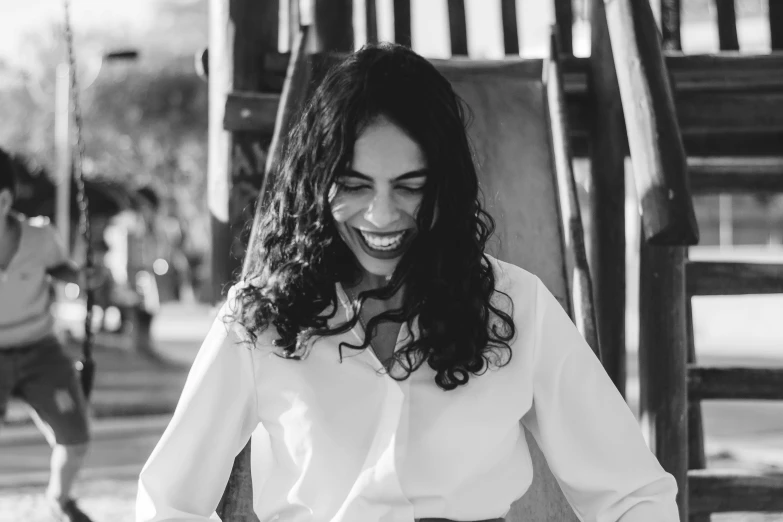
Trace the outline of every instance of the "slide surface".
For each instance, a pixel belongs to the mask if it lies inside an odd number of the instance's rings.
[[[486,208],[496,221],[497,230],[488,250],[498,258],[522,267],[538,276],[567,310],[572,310],[568,293],[566,262],[559,209],[557,180],[550,136],[546,89],[543,79],[543,61],[483,62],[471,60],[434,61],[439,69],[452,83],[458,94],[467,103],[470,122],[468,129],[475,154]],[[524,497],[515,503],[505,522],[550,521],[578,521],[547,465],[539,448],[528,431],[527,435],[535,470],[534,482]]]

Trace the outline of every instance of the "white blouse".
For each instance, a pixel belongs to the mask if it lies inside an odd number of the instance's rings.
[[[468,384],[447,392],[434,383],[435,372],[425,363],[405,381],[397,382],[384,372],[372,350],[356,351],[345,347],[342,363],[337,349],[341,341],[358,344],[364,335],[358,326],[345,334],[316,339],[307,358],[298,362],[273,355],[270,343],[277,333],[264,332],[253,350],[241,344],[241,326],[225,324],[225,304],[196,357],[172,420],[140,474],[136,522],[200,522],[218,519],[214,513],[229,476],[234,458],[253,434],[252,462],[255,512],[261,522],[408,522],[428,517],[470,521],[503,517],[530,486],[534,473],[521,421],[536,438],[569,503],[583,521],[670,522],[679,521],[675,498],[677,485],[647,448],[635,419],[600,364],[563,309],[538,278],[515,266],[494,260],[498,288],[511,296],[517,335],[510,344],[514,355],[508,365],[470,378]],[[345,322],[352,313],[345,292],[337,286],[341,309],[333,321]],[[397,347],[416,332],[415,321],[411,331],[402,326]]]

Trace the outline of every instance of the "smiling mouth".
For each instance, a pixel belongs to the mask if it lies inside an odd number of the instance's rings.
[[[406,243],[406,239],[410,234],[411,230],[404,230],[392,233],[373,233],[359,229],[355,229],[358,235],[362,240],[365,246],[371,250],[380,253],[392,253],[400,249]]]

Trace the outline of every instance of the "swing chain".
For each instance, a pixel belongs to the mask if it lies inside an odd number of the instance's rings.
[[[85,188],[83,170],[85,151],[85,145],[83,137],[83,122],[79,96],[72,27],[70,17],[70,5],[69,0],[63,0],[65,17],[64,28],[69,68],[71,99],[76,139],[76,149],[77,153],[73,165],[73,180],[76,186],[76,194],[79,217],[79,231],[85,242],[85,274],[91,274],[94,264],[92,252],[91,229],[89,219],[89,204]],[[85,362],[92,362],[92,348],[94,336],[92,325],[92,317],[94,301],[94,294],[88,281],[86,288],[86,301],[85,334],[83,348]]]

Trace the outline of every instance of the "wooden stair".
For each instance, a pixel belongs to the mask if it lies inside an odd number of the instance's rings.
[[[688,479],[690,520],[694,522],[708,522],[711,513],[742,512],[783,512],[783,473],[772,473],[711,469],[706,469],[706,459],[700,402],[706,400],[783,400],[783,368],[753,367],[719,367],[698,365],[692,330],[692,306],[690,301],[693,296],[728,296],[783,293],[783,264],[712,261],[688,261],[685,266],[689,326],[687,380],[687,394],[689,409],[689,464]],[[779,186],[772,183],[756,187],[745,178],[757,175],[775,179],[776,184],[783,182],[783,173],[779,169],[779,160],[758,162],[750,161],[728,161],[720,160],[692,163],[690,173],[699,172],[701,192],[719,193],[730,192],[778,192]]]

